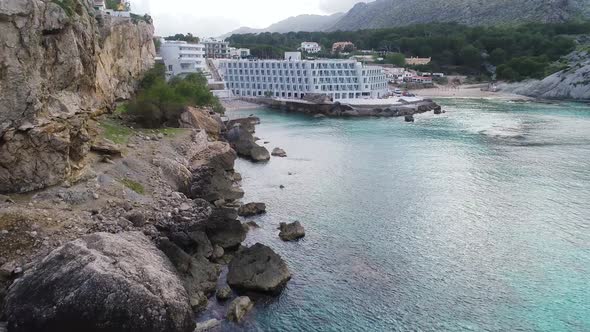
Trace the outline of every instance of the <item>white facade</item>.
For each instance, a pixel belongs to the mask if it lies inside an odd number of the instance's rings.
[[[229,58],[230,54],[229,47],[229,43],[223,40],[219,40],[211,38],[200,41],[205,46],[205,57],[212,59],[222,59]]]
[[[307,53],[319,53],[321,50],[321,46],[316,42],[302,42],[301,45],[300,50]]]
[[[382,68],[373,66],[365,66],[361,63],[353,60],[262,60],[220,60],[219,70],[226,84],[226,88],[232,91],[234,95],[254,97],[263,96],[270,96],[278,98],[302,98],[309,93],[326,94],[334,100],[384,97],[388,90],[386,77]]]
[[[167,78],[179,75],[183,75],[205,71],[207,66],[205,58],[205,52],[203,44],[190,44],[184,41],[163,41],[160,50],[160,54],[166,67],[166,72]]]
[[[230,46],[229,51],[230,58],[235,59],[240,59],[249,57],[251,55],[250,50],[251,49],[243,48],[235,48],[231,47]]]

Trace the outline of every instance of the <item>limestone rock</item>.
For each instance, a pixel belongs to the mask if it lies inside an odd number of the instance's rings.
[[[0,102],[0,192],[26,192],[58,184],[66,180],[76,180],[86,165],[86,157],[89,151],[91,138],[88,133],[88,119],[92,114],[108,110],[116,100],[129,98],[146,70],[153,66],[155,53],[153,38],[154,29],[151,23],[140,21],[124,21],[95,13],[89,0],[73,0],[67,3],[71,10],[67,12],[54,1],[28,0],[0,2],[0,89],[2,96]]]
[[[228,267],[227,281],[231,287],[241,290],[247,290],[273,293],[281,290],[284,285],[290,280],[291,274],[286,264],[279,255],[267,246],[258,243],[240,252],[233,258]]]
[[[192,332],[194,328],[193,315],[186,292],[171,263],[143,234],[134,232],[117,234],[97,233],[85,236],[60,247],[38,262],[10,287],[6,302],[6,315],[10,331],[122,331],[151,331],[155,332],[170,331]]]
[[[221,324],[220,320],[215,319],[211,319],[204,322],[198,322],[194,331],[195,332],[203,332],[211,330],[215,328]]]
[[[179,247],[169,240],[165,239],[161,239],[158,245],[159,249],[163,251],[176,268],[178,274],[183,282],[185,288],[191,300],[198,299],[197,301],[192,301],[192,306],[196,309],[201,309],[205,307],[207,302],[207,296],[211,294],[215,291],[217,281],[220,271],[219,267],[215,264],[211,263],[203,257],[198,255],[192,257],[185,252]]]
[[[93,151],[101,154],[105,154],[113,156],[118,156],[120,157],[122,155],[121,148],[113,142],[106,139],[102,139],[98,141],[97,141],[92,144],[91,149]]]
[[[240,216],[247,217],[261,214],[266,213],[266,205],[263,203],[248,203],[246,204],[241,206],[238,210],[238,215]]]
[[[280,223],[280,228],[279,226],[280,231],[279,236],[283,241],[293,241],[301,238],[305,236],[305,232],[304,228],[298,220],[290,224],[284,223]]]
[[[205,130],[208,135],[213,138],[219,138],[222,132],[225,128],[220,116],[211,109],[209,108],[205,108],[187,107],[181,115],[179,121],[180,128],[192,128]]]
[[[253,308],[253,304],[249,297],[245,296],[236,298],[234,301],[232,301],[227,311],[226,317],[230,320],[236,322],[240,322],[247,313]]]

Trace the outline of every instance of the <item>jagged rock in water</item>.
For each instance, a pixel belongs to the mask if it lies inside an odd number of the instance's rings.
[[[216,294],[216,298],[221,301],[224,301],[230,299],[233,293],[232,292],[231,288],[229,286],[225,286],[217,290]]]
[[[250,159],[254,161],[266,161],[270,159],[270,154],[266,148],[262,147],[255,142],[254,138],[250,132],[239,125],[229,128],[226,136],[233,149],[242,157]]]
[[[253,308],[253,304],[249,297],[245,296],[236,298],[234,301],[232,301],[228,308],[226,316],[230,321],[240,322],[247,313]]]
[[[283,149],[276,147],[278,148],[274,148],[271,154],[273,155],[271,156],[283,157],[287,157],[287,153]]]
[[[266,205],[263,203],[249,203],[242,205],[238,210],[238,215],[240,216],[247,217],[261,214],[266,213]]]
[[[293,241],[301,238],[305,236],[305,232],[304,228],[298,220],[290,224],[284,223],[280,223],[280,228],[279,226],[280,231],[279,236],[283,241]]]
[[[413,115],[406,115],[404,119],[406,123],[407,122],[414,122],[415,120]]]
[[[90,331],[118,331],[153,332],[176,331],[192,332],[195,325],[187,293],[170,260],[141,233],[132,232],[116,234],[98,233],[85,236],[60,247],[38,262],[10,287],[6,302],[6,315],[10,331],[61,331],[65,332]]]
[[[286,264],[280,256],[267,246],[258,243],[253,246],[237,253],[228,266],[227,282],[233,288],[240,290],[246,290],[273,293],[280,291],[285,284],[290,280],[291,274]]]
[[[87,0],[72,0],[63,8],[54,1],[28,0],[0,2],[0,90],[3,94],[0,103],[0,192],[25,192],[43,188],[69,180],[77,180],[83,173],[91,142],[87,120],[91,114],[110,108],[114,102],[131,96],[144,72],[153,66],[155,53],[153,38],[154,29],[150,22],[126,20],[102,15],[94,11],[92,2]]]

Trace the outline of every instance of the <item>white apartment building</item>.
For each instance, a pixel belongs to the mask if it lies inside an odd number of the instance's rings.
[[[301,51],[308,53],[319,53],[321,50],[321,46],[316,42],[302,42],[300,48]]]
[[[160,54],[166,67],[166,75],[168,79],[174,76],[200,72],[205,71],[207,66],[205,58],[205,52],[203,44],[190,44],[184,41],[164,41],[163,39],[160,49]]]
[[[383,68],[374,66],[366,66],[354,60],[299,60],[219,60],[219,71],[226,84],[226,88],[232,91],[234,95],[254,97],[261,96],[270,96],[280,98],[290,98],[295,99],[302,98],[309,93],[326,94],[334,100],[365,98],[377,98],[385,96],[388,90],[387,81]]]
[[[224,41],[211,38],[205,39],[201,41],[205,48],[205,57],[211,59],[225,59],[230,57],[229,42]]]

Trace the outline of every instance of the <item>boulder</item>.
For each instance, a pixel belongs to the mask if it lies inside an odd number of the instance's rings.
[[[109,140],[104,138],[100,140],[95,142],[91,145],[91,151],[112,156],[116,156],[120,157],[122,155],[121,148],[120,146]]]
[[[224,255],[225,253],[224,249],[220,246],[216,244],[214,247],[211,257],[211,259],[216,260],[217,260],[221,259]]]
[[[217,245],[224,249],[233,248],[237,247],[246,239],[247,229],[243,226],[239,220],[228,218],[221,209],[216,209],[207,221],[201,226],[204,230],[213,245]]]
[[[266,205],[263,203],[247,203],[249,204],[242,205],[238,210],[238,215],[243,217],[247,217],[261,214],[266,213]]]
[[[272,152],[272,156],[283,157],[287,157],[287,153],[282,149],[277,147],[275,148],[274,148]]]
[[[227,279],[229,285],[233,288],[240,290],[246,290],[262,292],[273,293],[280,291],[283,287],[291,278],[291,274],[286,264],[281,257],[270,248],[257,242],[254,246],[247,248],[236,254],[229,264]]]
[[[280,231],[279,236],[283,241],[293,241],[301,238],[305,236],[305,232],[304,228],[298,220],[290,224],[284,223],[280,223],[280,228],[279,226]]]
[[[251,148],[250,153],[250,157],[253,161],[257,162],[268,161],[270,158],[270,154],[268,150],[264,147],[260,146],[255,146]]]
[[[251,134],[256,132],[255,131],[255,125],[259,124],[261,123],[260,118],[259,118],[252,115],[248,117],[230,120],[226,122],[226,125],[228,129],[229,130],[236,127],[240,127],[244,129]]]
[[[187,107],[181,115],[179,121],[180,128],[192,128],[204,130],[210,137],[219,138],[222,132],[225,128],[220,116],[210,108]]]
[[[228,308],[226,316],[230,321],[240,322],[247,313],[253,308],[253,304],[249,297],[245,296],[236,298],[234,301],[232,301]]]
[[[414,122],[415,120],[413,115],[406,115],[405,118],[405,122]]]
[[[178,274],[181,279],[188,294],[191,304],[194,309],[201,309],[205,307],[207,303],[207,296],[212,294],[215,290],[220,271],[219,266],[210,262],[202,256],[190,256],[170,240],[164,238],[159,241],[158,246],[166,255],[176,268]]]
[[[233,293],[232,292],[231,288],[229,286],[225,286],[217,290],[216,294],[216,298],[221,301],[224,301],[230,299]]]
[[[215,328],[221,324],[221,321],[220,321],[216,319],[211,319],[204,322],[198,322],[194,331],[195,332],[203,332],[211,330]]]
[[[153,332],[176,331],[192,332],[195,326],[187,293],[172,264],[152,243],[149,239],[139,232],[115,234],[95,233],[70,242],[55,250],[38,262],[10,287],[6,302],[5,312],[10,331],[58,331],[62,332],[87,331],[118,331]]]
[[[250,159],[254,161],[265,161],[270,159],[270,154],[267,149],[255,143],[253,135],[241,126],[236,126],[228,130],[226,137],[232,148],[236,151],[239,156]]]

